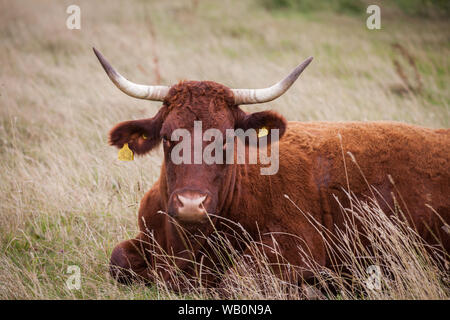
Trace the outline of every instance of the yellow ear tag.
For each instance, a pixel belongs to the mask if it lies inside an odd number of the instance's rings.
[[[269,132],[268,131],[266,127],[263,127],[259,129],[258,134],[258,138],[260,138],[268,135]]]
[[[125,143],[118,153],[118,159],[122,161],[133,161],[134,159],[134,155],[132,150],[128,148],[128,143]]]
[[[148,137],[144,134],[142,134],[142,137],[145,141],[147,138]]]

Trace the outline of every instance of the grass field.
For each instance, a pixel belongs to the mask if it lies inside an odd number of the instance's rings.
[[[136,234],[139,201],[157,178],[162,160],[160,150],[133,162],[119,162],[115,149],[107,145],[107,132],[119,121],[154,116],[160,103],[131,99],[112,85],[92,52],[93,45],[102,52],[121,74],[138,83],[171,85],[183,79],[216,81],[231,87],[265,87],[277,81],[308,56],[314,56],[314,60],[294,86],[282,97],[273,102],[244,108],[253,111],[275,109],[289,120],[367,121],[374,120],[395,120],[434,128],[449,127],[450,113],[450,24],[448,20],[407,15],[394,6],[381,5],[382,30],[367,30],[365,13],[337,13],[325,10],[303,12],[299,10],[269,10],[259,1],[107,1],[75,1],[81,7],[81,30],[68,30],[66,8],[74,1],[0,1],[0,299],[41,299],[174,298],[178,296],[150,287],[117,285],[108,275],[109,256],[115,244]],[[81,290],[67,290],[68,265],[79,265],[82,277]],[[423,277],[421,284],[432,283],[436,274],[416,272],[409,281]],[[449,298],[448,291],[431,291],[421,298]],[[416,298],[420,296],[385,295],[379,297]]]

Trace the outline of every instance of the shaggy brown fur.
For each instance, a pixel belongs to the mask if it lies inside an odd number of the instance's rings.
[[[158,212],[170,212],[171,195],[181,188],[190,188],[206,192],[212,198],[206,210],[239,223],[257,240],[261,236],[269,257],[274,255],[267,249],[274,246],[273,239],[277,241],[283,255],[291,264],[299,267],[305,279],[312,275],[304,267],[298,246],[307,249],[321,266],[330,264],[322,237],[298,210],[283,195],[288,195],[299,207],[330,229],[342,226],[343,217],[334,196],[347,206],[345,191],[349,188],[357,197],[364,198],[371,195],[367,182],[379,192],[375,195],[385,209],[394,207],[392,194],[403,199],[399,204],[417,228],[420,235],[430,243],[437,243],[437,236],[449,252],[450,238],[441,228],[443,223],[425,204],[431,205],[446,223],[450,223],[450,130],[435,130],[392,122],[359,123],[295,122],[286,123],[283,117],[273,112],[246,113],[233,104],[233,96],[229,89],[213,82],[185,82],[172,87],[160,111],[153,119],[125,122],[116,126],[110,133],[110,143],[120,148],[127,141],[131,149],[140,154],[146,153],[164,139],[165,158],[159,179],[141,201],[138,221],[141,232],[136,238],[119,243],[111,255],[111,274],[121,282],[130,282],[133,277],[130,270],[146,280],[152,281],[151,269],[162,267],[157,256],[151,256],[151,241],[147,235],[152,232],[159,246],[167,253],[174,255],[180,269],[190,273],[194,273],[194,266],[185,259],[200,259],[202,242],[193,245],[194,257],[186,251],[185,242],[170,216]],[[223,131],[228,128],[279,128],[281,133],[279,172],[274,175],[260,175],[260,165],[174,165],[168,156],[172,145],[167,138],[175,128],[185,128],[192,130],[194,119],[203,121],[203,129],[216,128]],[[214,230],[209,223],[183,225],[194,235],[201,233],[208,234]],[[161,268],[162,276],[169,281],[169,275]],[[213,217],[216,228],[220,230],[221,224]],[[347,151],[353,155],[358,165],[354,163]],[[395,187],[387,176],[392,176]]]

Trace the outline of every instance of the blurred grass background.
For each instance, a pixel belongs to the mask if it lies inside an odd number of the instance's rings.
[[[118,71],[134,82],[149,84],[173,84],[183,79],[216,81],[231,87],[265,87],[277,81],[308,56],[314,56],[314,61],[295,84],[283,97],[267,104],[245,107],[249,111],[275,109],[289,120],[307,121],[396,120],[436,128],[449,126],[450,30],[448,1],[313,1],[309,0],[141,1],[50,1],[0,0],[0,162],[0,298],[164,298],[153,288],[119,286],[108,277],[107,268],[110,252],[118,242],[134,236],[137,229],[137,211],[140,199],[158,177],[161,160],[161,150],[130,163],[116,161],[116,150],[107,145],[107,133],[116,122],[154,116],[160,103],[132,99],[115,88],[104,73],[91,50],[92,45],[100,50]],[[82,276],[82,289],[69,291],[65,286],[67,265],[80,265]],[[381,9],[381,30],[367,30],[367,4],[378,4]],[[68,30],[66,7],[75,3],[81,7],[81,30]]]
[[[258,0],[266,9],[273,10],[290,10],[302,12],[325,11],[340,13],[360,15],[365,12],[365,8],[371,4],[376,4],[392,12],[402,13],[410,16],[414,16],[424,18],[448,18],[450,14],[450,3],[445,0],[397,0],[383,1],[351,0],[324,0],[320,1],[308,0]]]

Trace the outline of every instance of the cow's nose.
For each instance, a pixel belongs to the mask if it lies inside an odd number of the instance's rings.
[[[181,220],[194,222],[206,218],[206,209],[211,198],[206,194],[194,191],[183,191],[174,195],[174,208],[177,214],[177,217]]]

